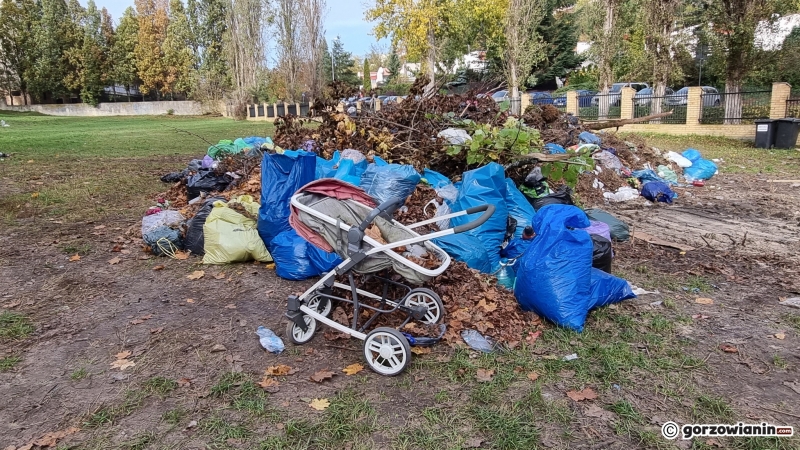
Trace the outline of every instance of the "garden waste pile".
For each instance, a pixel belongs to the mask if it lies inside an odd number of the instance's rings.
[[[445,341],[456,343],[465,331],[474,331],[496,343],[513,345],[536,320],[533,312],[557,324],[581,331],[589,309],[634,297],[628,282],[610,275],[613,257],[612,242],[628,240],[627,225],[597,207],[612,202],[632,201],[641,197],[653,202],[673,203],[678,195],[670,188],[683,183],[698,184],[714,175],[716,166],[691,148],[679,154],[650,147],[642,139],[622,140],[613,133],[593,132],[579,120],[548,105],[531,107],[520,117],[512,117],[491,99],[465,95],[410,99],[357,115],[337,111],[334,104],[315,103],[318,126],[306,126],[307,119],[279,118],[275,137],[245,137],[211,146],[203,158],[192,160],[182,171],[166,174],[161,180],[173,184],[147,212],[142,224],[142,236],[151,253],[181,258],[197,255],[208,265],[255,260],[274,263],[277,275],[290,280],[305,280],[333,270],[343,259],[304,240],[289,223],[291,196],[309,182],[332,177],[359,187],[378,204],[393,198],[406,198],[405,206],[395,213],[395,219],[404,224],[431,219],[485,204],[495,205],[495,212],[483,225],[466,232],[432,240],[456,261],[444,274],[425,283],[441,296],[447,311]],[[478,217],[478,213],[435,221],[417,230],[420,234],[465,224]]]

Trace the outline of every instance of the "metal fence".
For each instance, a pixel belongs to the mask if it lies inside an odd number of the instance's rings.
[[[600,94],[593,95],[588,104],[585,98],[579,97],[579,104],[578,117],[584,120],[590,121],[595,120],[618,119],[621,117],[621,94]],[[600,111],[600,105],[608,104],[608,110],[606,116],[601,116]]]
[[[271,118],[282,117],[288,115],[303,117],[309,116],[310,103],[306,103],[297,104],[293,103],[289,104],[284,103],[272,104],[256,104],[258,105],[250,104],[247,107],[248,118],[262,118],[260,117]]]
[[[789,98],[786,103],[786,117],[795,118],[800,118],[800,97],[794,97],[794,93],[793,97]]]
[[[639,118],[658,113],[672,112],[671,115],[657,119],[650,120],[650,124],[686,124],[687,104],[687,96],[683,95],[666,95],[662,97],[649,96],[636,98],[633,99],[633,118]]]
[[[711,93],[705,93],[701,94],[702,111],[700,120],[701,124],[752,124],[755,119],[768,119],[770,115],[771,91],[749,91],[751,92]]]

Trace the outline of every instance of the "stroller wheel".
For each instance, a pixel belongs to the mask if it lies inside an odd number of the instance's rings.
[[[323,316],[328,317],[332,308],[332,301],[319,295],[314,295],[307,303],[308,308],[315,310],[318,313]],[[325,304],[324,309],[320,307]]]
[[[304,331],[292,321],[287,322],[286,335],[293,344],[300,345],[309,342],[313,337],[316,330],[316,320],[308,315],[304,315],[303,318],[307,326],[307,330]]]
[[[409,344],[406,338],[398,331],[394,329],[386,327],[379,327],[368,334],[365,340],[364,347],[364,354],[367,362],[371,369],[382,375],[391,376],[397,375],[404,371],[411,359],[411,353]]]
[[[424,306],[427,310],[422,318],[414,318],[426,324],[433,324],[438,323],[444,314],[444,309],[442,301],[436,293],[426,288],[415,288],[408,293],[405,298],[405,306],[412,307]]]

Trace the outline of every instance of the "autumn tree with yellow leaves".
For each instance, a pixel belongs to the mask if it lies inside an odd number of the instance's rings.
[[[169,22],[168,7],[166,0],[135,0],[139,28],[138,38],[134,51],[138,75],[142,83],[139,88],[143,95],[155,90],[158,99],[163,94],[169,92],[168,75],[163,51]]]

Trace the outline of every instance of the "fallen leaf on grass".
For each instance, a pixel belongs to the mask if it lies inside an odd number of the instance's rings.
[[[705,444],[709,446],[713,446],[719,448],[723,448],[723,445],[717,440],[712,438],[705,440]]]
[[[111,368],[117,368],[121,370],[121,371],[126,369],[127,368],[135,366],[135,362],[125,359],[119,359],[111,363]]]
[[[178,260],[185,260],[189,258],[189,254],[186,252],[178,250],[174,252],[174,258]]]
[[[414,346],[416,347],[411,347],[411,352],[417,355],[427,354],[431,354],[431,349],[426,347],[422,347]]]
[[[274,388],[276,388],[281,384],[276,380],[268,376],[266,376],[258,383],[263,389],[268,390],[274,390]]]
[[[610,420],[614,419],[614,413],[610,412],[595,404],[589,404],[584,411],[584,416],[598,418],[605,420]]]
[[[183,377],[178,380],[177,381],[179,387],[189,387],[191,384],[191,379],[186,377]]]
[[[205,274],[203,270],[196,270],[198,271],[194,271],[191,275],[187,275],[187,278],[191,280],[197,280],[204,277]]]
[[[127,249],[123,249],[119,252],[126,255],[131,253],[131,251]]]
[[[738,353],[738,348],[732,345],[728,344],[721,344],[719,347],[720,350],[727,353]]]
[[[17,300],[18,301],[14,301],[4,304],[3,305],[4,308],[8,308],[8,309],[16,307],[20,305],[21,303],[21,301]]]
[[[164,329],[164,327],[160,327],[156,328],[152,328],[149,330],[151,334],[157,334],[161,333]]]
[[[330,402],[326,399],[313,399],[309,404],[310,407],[318,411],[322,411],[326,409],[330,406]]]
[[[116,257],[109,260],[108,261],[109,264],[111,265],[115,265],[121,262],[121,259],[118,257]]]
[[[364,369],[364,366],[358,363],[354,363],[346,367],[342,370],[346,375],[354,375],[360,372]]]
[[[237,307],[236,305],[231,303],[231,304],[226,305],[225,308],[228,309],[236,309]]]
[[[281,376],[290,375],[297,372],[299,370],[293,369],[287,365],[280,364],[280,365],[268,367],[265,371],[265,375],[276,376]]]
[[[486,312],[492,312],[496,310],[497,308],[497,304],[495,303],[487,303],[485,299],[481,299],[477,305],[478,307],[482,307]]]
[[[483,442],[483,439],[477,437],[473,437],[471,438],[466,440],[464,444],[463,445],[464,448],[480,448]]]
[[[320,383],[327,379],[328,379],[332,378],[335,374],[332,372],[328,370],[320,370],[312,375],[310,378],[313,381]]]
[[[581,391],[568,391],[566,394],[568,397],[577,402],[585,400],[592,400],[597,398],[597,394],[590,388],[586,388]]]
[[[99,226],[95,226],[94,229],[97,230],[105,229],[107,227],[104,225],[97,225]]]
[[[536,372],[532,372],[527,374],[527,378],[532,381],[536,381],[539,377],[539,374]]]
[[[542,332],[543,331],[539,330],[535,332],[529,332],[527,338],[526,336],[526,341],[530,344],[534,343],[539,337],[542,333]]]
[[[195,302],[194,299],[188,298],[190,299],[186,299],[186,302],[189,303],[193,303]]]
[[[695,303],[706,305],[712,305],[713,303],[713,299],[709,298],[696,298]]]
[[[220,279],[224,279],[226,276],[227,275],[223,272],[219,272],[221,273],[214,275],[214,278],[219,280]]]
[[[162,270],[166,267],[163,265],[155,265],[152,270],[157,271]]]
[[[80,261],[81,257],[79,254],[75,254],[69,258],[69,261],[72,262]]]
[[[60,439],[62,439],[81,430],[76,427],[70,427],[70,428],[63,430],[53,432],[49,432],[40,437],[33,442],[34,445],[42,447],[55,447]]]
[[[131,351],[123,351],[118,353],[114,356],[118,359],[125,359],[128,357],[132,354]]]
[[[495,372],[494,369],[478,369],[476,375],[476,377],[477,381],[482,382],[488,382],[492,381]]]
[[[774,335],[774,337],[780,340],[784,340],[785,338],[785,333],[783,332],[779,332]]]

